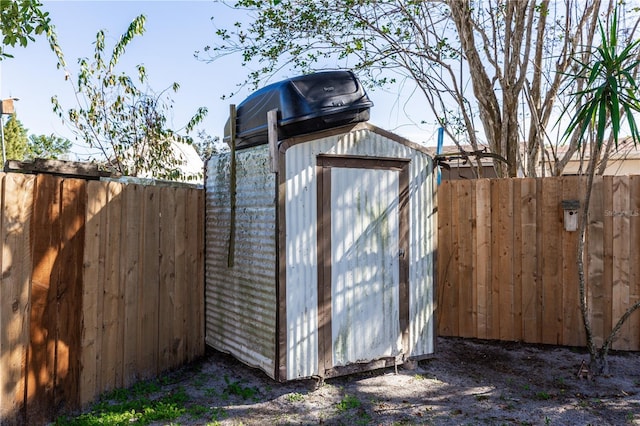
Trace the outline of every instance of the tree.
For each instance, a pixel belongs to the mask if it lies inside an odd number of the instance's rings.
[[[51,49],[57,54],[59,58],[62,58],[62,53],[58,45],[56,35],[48,13],[42,9],[43,5],[39,0],[13,0],[9,1],[3,0],[0,3],[0,30],[2,34],[2,45],[0,45],[0,61],[7,58],[11,58],[14,56],[7,52],[5,48],[7,46],[15,47],[17,45],[25,47],[31,42],[35,40],[35,35],[45,34],[49,42]]]
[[[17,1],[0,1],[0,19],[2,35],[2,46],[0,46],[0,59],[14,57],[5,51],[4,46],[17,46],[26,47],[29,42],[35,40],[34,35],[42,34],[50,29],[50,20],[48,12],[42,11],[42,4],[36,0],[21,0]]]
[[[72,143],[68,139],[54,136],[54,135],[47,136],[43,135],[38,136],[34,135],[28,136],[28,131],[14,113],[10,117],[4,127],[4,139],[6,158],[20,161],[37,158],[54,159],[67,152],[71,149]]]
[[[194,147],[202,160],[206,162],[211,156],[220,153],[229,149],[227,145],[220,141],[220,138],[216,136],[215,137],[210,135],[204,130],[199,130],[197,135],[198,139],[193,142]]]
[[[136,65],[137,75],[135,79],[124,72],[117,72],[117,66],[128,45],[137,37],[144,33],[145,16],[141,15],[132,21],[127,30],[118,40],[108,55],[104,30],[97,32],[93,59],[83,58],[78,60],[80,68],[74,89],[78,106],[65,112],[56,97],[52,98],[54,110],[62,119],[70,124],[76,136],[92,148],[97,148],[109,167],[120,174],[132,176],[150,175],[162,179],[189,179],[197,177],[183,175],[180,167],[183,161],[174,154],[173,143],[192,143],[191,139],[167,127],[167,114],[173,105],[169,93],[180,89],[177,83],[158,93],[148,89],[147,72],[143,65]],[[207,112],[206,108],[200,108],[183,129],[188,133],[200,122]],[[138,85],[145,86],[142,90]]]
[[[588,309],[584,264],[584,252],[590,200],[596,170],[602,158],[606,145],[612,143],[616,148],[621,130],[626,121],[633,143],[637,146],[640,142],[640,133],[634,115],[640,112],[639,87],[634,77],[640,68],[640,38],[631,43],[619,39],[618,16],[618,7],[613,10],[612,19],[606,29],[599,23],[600,45],[588,56],[591,60],[584,62],[581,56],[575,59],[576,71],[570,78],[582,81],[583,89],[573,94],[575,102],[566,108],[562,115],[571,117],[565,132],[565,138],[576,137],[580,145],[587,145],[590,152],[586,175],[586,194],[581,213],[577,251],[580,300],[580,305],[590,359],[591,372],[597,374],[608,373],[607,356],[616,335],[624,323],[634,311],[640,309],[640,299],[631,305],[618,320],[600,348],[595,347]]]
[[[217,42],[197,54],[202,60],[213,60],[229,54],[241,54],[243,66],[255,67],[244,83],[256,86],[287,67],[303,72],[334,66],[354,68],[371,87],[412,82],[424,97],[435,120],[458,145],[467,144],[476,152],[485,144],[497,158],[496,168],[500,176],[559,174],[578,148],[577,138],[568,138],[564,155],[558,149],[558,140],[552,136],[554,117],[568,85],[573,85],[572,91],[580,91],[584,82],[567,78],[573,64],[570,58],[580,52],[585,63],[592,52],[579,49],[584,45],[592,45],[599,13],[613,5],[615,0],[609,0],[607,5],[600,0],[525,0],[515,1],[493,0],[452,0],[434,1],[412,0],[322,0],[311,2],[292,0],[239,0],[235,7],[248,9],[251,20],[216,30]],[[638,21],[630,12],[628,19]]]
[[[23,160],[27,151],[28,137],[27,138],[28,131],[18,119],[14,112],[4,126],[4,139],[6,159]]]
[[[47,159],[57,159],[71,150],[72,143],[69,139],[56,136],[52,134],[48,136],[44,135],[30,135],[28,140],[25,158],[30,159],[40,158]]]

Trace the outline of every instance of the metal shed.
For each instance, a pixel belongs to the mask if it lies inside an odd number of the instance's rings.
[[[436,237],[434,168],[432,159],[423,147],[368,123],[362,122],[278,141],[277,172],[270,172],[272,162],[268,145],[259,145],[229,153],[214,156],[206,164],[206,343],[214,348],[231,354],[241,361],[264,370],[270,377],[282,381],[315,376],[326,377],[403,363],[408,359],[424,358],[434,352],[434,274]]]

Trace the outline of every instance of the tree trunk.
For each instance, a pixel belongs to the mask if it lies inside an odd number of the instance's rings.
[[[600,151],[600,147],[594,143],[587,172],[587,182],[585,195],[585,199],[583,203],[579,227],[579,231],[577,253],[577,260],[579,287],[580,309],[586,336],[586,343],[587,349],[590,355],[590,369],[592,373],[599,371],[598,362],[598,355],[593,338],[593,334],[588,311],[584,257],[584,252],[586,237],[586,230],[588,222],[589,207],[593,186],[594,177],[596,169],[596,160],[599,156]]]
[[[462,49],[465,54],[468,65],[473,91],[479,106],[479,115],[487,141],[492,152],[502,156],[506,156],[500,145],[502,139],[501,135],[502,123],[499,105],[492,82],[487,73],[485,65],[477,49],[474,35],[473,22],[470,12],[471,8],[468,0],[450,0],[449,4],[452,17],[458,32]],[[502,165],[495,165],[500,177],[505,176]]]

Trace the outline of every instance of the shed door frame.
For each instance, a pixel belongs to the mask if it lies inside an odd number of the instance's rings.
[[[324,376],[326,370],[333,368],[331,278],[332,274],[331,219],[331,168],[351,168],[399,171],[398,206],[399,216],[398,241],[400,253],[399,258],[399,322],[402,344],[405,355],[409,353],[409,202],[409,159],[380,157],[350,156],[323,154],[318,154],[317,159],[316,173],[317,179],[317,218],[318,294],[318,367],[320,376]]]

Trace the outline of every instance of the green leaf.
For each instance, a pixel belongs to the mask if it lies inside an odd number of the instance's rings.
[[[42,11],[43,4],[37,0],[2,0],[0,11],[0,27],[2,34],[3,45],[13,47],[17,45],[24,47],[35,40],[34,35],[47,34],[52,48],[56,45],[55,41],[55,37],[48,13]],[[4,46],[0,46],[0,61],[14,56],[4,51]]]
[[[605,130],[607,126],[607,121],[608,109],[607,100],[605,97],[601,97],[599,104],[599,110],[598,119],[596,123],[597,132],[596,142],[601,149],[604,142],[604,138]]]
[[[618,52],[618,15],[616,7],[610,26],[606,31],[601,21],[598,22],[601,40],[601,45],[594,50],[592,63],[585,63],[576,58],[575,62],[579,64],[579,69],[572,78],[576,81],[582,75],[586,76],[585,87],[580,91],[574,94],[574,101],[582,104],[571,118],[564,134],[564,139],[576,134],[581,143],[587,138],[587,132],[592,128],[595,138],[594,142],[599,148],[604,144],[606,130],[611,128],[611,134],[616,145],[622,129],[623,115],[627,117],[628,126],[635,141],[638,131],[633,114],[640,102],[638,100],[638,87],[633,76],[637,74],[640,62],[637,58],[637,46],[640,46],[640,40],[636,40]],[[565,108],[562,115],[566,115],[569,109]]]

